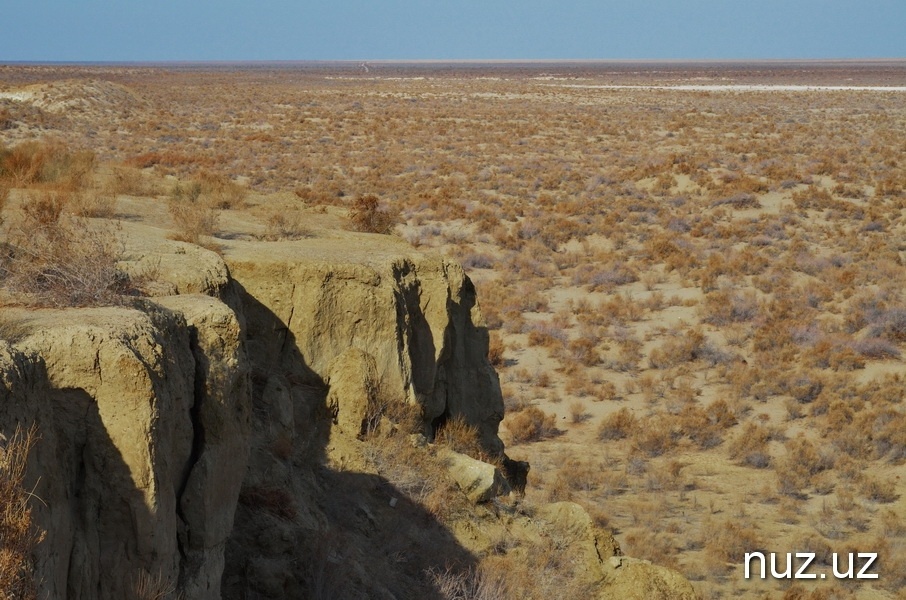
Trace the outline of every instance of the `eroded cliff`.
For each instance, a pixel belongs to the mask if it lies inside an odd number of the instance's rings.
[[[48,534],[36,553],[42,594],[49,598],[134,598],[137,586],[151,582],[162,591],[190,598],[443,597],[432,576],[451,566],[472,573],[485,555],[499,553],[504,537],[517,558],[555,529],[583,566],[580,577],[603,598],[645,588],[647,597],[693,597],[691,587],[673,573],[620,557],[619,547],[574,505],[528,513],[512,503],[489,502],[450,514],[450,483],[426,484],[388,475],[398,462],[436,454],[428,441],[443,422],[458,416],[477,427],[483,448],[491,457],[504,451],[496,430],[504,411],[497,377],[487,360],[488,342],[472,284],[457,264],[415,251],[395,238],[338,232],[295,242],[225,242],[222,256],[126,224],[130,269],[139,273],[152,264],[160,296],[142,300],[131,308],[41,310],[7,309],[4,317],[16,333],[0,344],[0,431],[35,422],[42,435],[29,460],[37,522]],[[392,402],[415,407],[422,436],[392,438],[397,446],[379,451],[363,436],[372,427],[387,427],[378,409]]]

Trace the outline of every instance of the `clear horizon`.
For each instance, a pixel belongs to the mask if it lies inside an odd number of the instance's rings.
[[[465,0],[454,6],[439,2],[389,0],[378,5],[360,0],[328,3],[267,0],[253,5],[235,0],[197,0],[188,4],[169,0],[152,3],[125,0],[114,5],[97,0],[74,3],[61,0],[38,0],[5,7],[4,14],[8,30],[0,41],[0,62],[88,62],[92,63],[346,61],[402,62],[417,61],[663,61],[876,60],[906,58],[906,2],[895,0],[802,0],[795,2],[775,0],[641,0],[630,2],[582,0],[564,3],[528,0],[518,5],[498,1]]]

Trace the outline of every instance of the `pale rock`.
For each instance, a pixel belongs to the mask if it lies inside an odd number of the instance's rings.
[[[495,498],[509,493],[510,488],[502,474],[495,466],[448,449],[443,449],[438,454],[450,475],[469,500],[475,503],[487,502]]]
[[[333,362],[352,348],[372,356],[381,393],[422,407],[426,435],[436,421],[461,415],[478,428],[482,443],[494,455],[504,449],[496,431],[503,416],[503,402],[497,375],[487,358],[488,336],[477,301],[474,287],[459,265],[436,256],[415,251],[403,242],[384,236],[349,234],[342,241],[313,239],[287,245],[268,246],[261,243],[233,243],[224,254],[231,273],[240,286],[244,313],[249,322],[249,354],[262,364],[295,374],[298,379],[315,383],[330,380]]]
[[[193,598],[218,598],[225,542],[230,533],[247,452],[248,394],[240,330],[233,311],[217,300],[198,295],[170,300],[166,309],[146,301],[141,310],[118,308],[20,311],[29,332],[12,348],[6,345],[0,353],[0,430],[11,431],[18,425],[36,424],[41,435],[29,462],[29,474],[40,502],[34,503],[34,520],[47,534],[36,555],[42,597],[53,599],[117,599],[132,596],[142,574],[190,592]]]
[[[157,300],[161,305],[182,316],[189,327],[191,346],[195,360],[195,401],[191,411],[195,430],[193,441],[193,463],[179,500],[181,513],[184,522],[179,536],[184,560],[181,569],[181,589],[187,598],[219,598],[225,546],[233,526],[233,519],[249,451],[250,401],[248,367],[238,318],[230,308],[216,299],[202,295],[185,295]]]

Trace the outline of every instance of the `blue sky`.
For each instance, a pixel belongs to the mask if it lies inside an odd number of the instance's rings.
[[[361,0],[310,1],[264,0],[0,0],[0,61],[313,60],[426,59],[661,59],[906,58],[906,0],[524,0],[518,3],[495,0],[387,0],[372,2]]]

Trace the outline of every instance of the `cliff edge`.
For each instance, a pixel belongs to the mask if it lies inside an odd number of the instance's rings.
[[[448,567],[475,574],[483,557],[500,553],[503,538],[516,558],[552,528],[573,531],[567,545],[584,563],[582,578],[599,597],[634,597],[629,590],[643,589],[645,597],[694,598],[691,586],[674,573],[623,557],[612,537],[596,529],[578,505],[527,512],[519,503],[483,494],[475,506],[439,466],[445,463],[430,442],[442,425],[457,417],[474,426],[486,457],[504,456],[497,430],[504,407],[497,376],[487,359],[488,341],[473,285],[457,264],[416,250],[391,237],[335,231],[292,242],[224,241],[221,255],[165,238],[164,230],[125,222],[126,269],[154,273],[158,296],[135,301],[131,307],[49,310],[3,309],[6,341],[0,341],[0,433],[34,422],[42,435],[29,458],[29,483],[34,485],[36,522],[47,534],[36,555],[42,597],[119,599],[153,587],[162,597],[217,598],[367,597],[372,598],[443,597],[438,578]],[[408,406],[417,434],[400,434],[388,409]],[[434,482],[419,481],[403,462],[438,468]],[[381,444],[368,437],[381,430]]]

